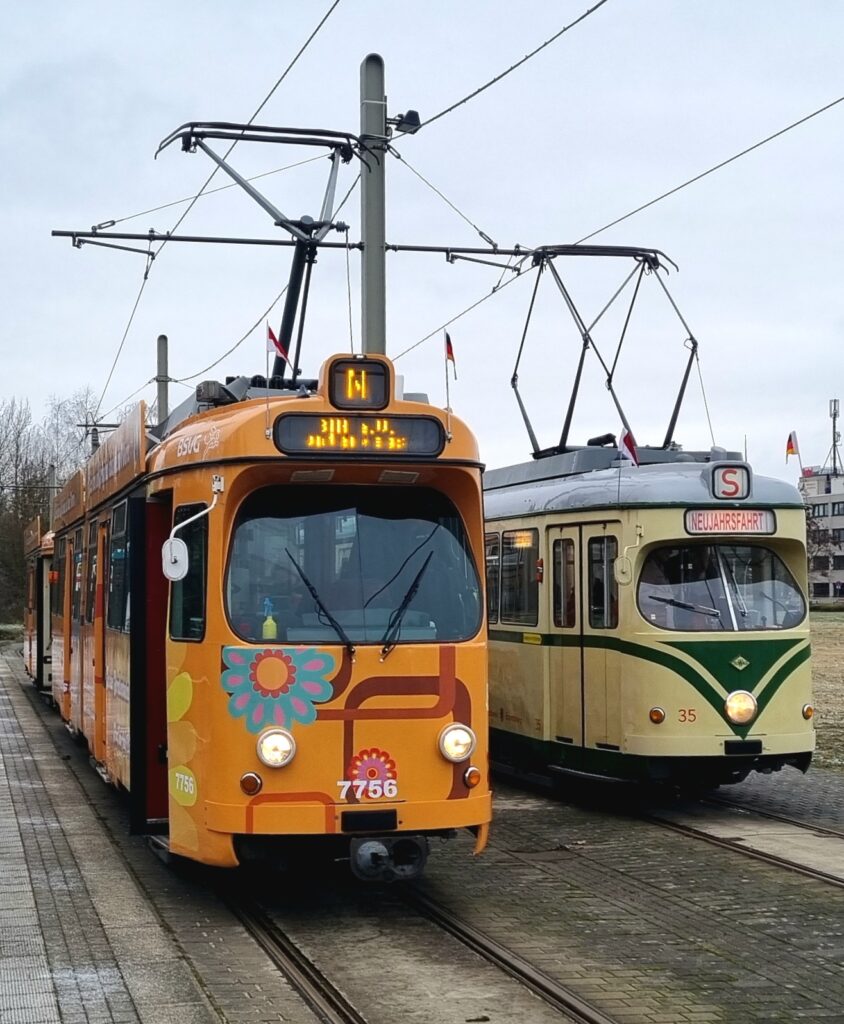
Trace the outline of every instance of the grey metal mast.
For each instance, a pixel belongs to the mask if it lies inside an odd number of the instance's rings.
[[[361,123],[360,140],[364,147],[361,179],[362,271],[362,352],[386,354],[385,225],[385,165],[387,138],[387,129],[384,62],[379,54],[369,54],[361,63]]]

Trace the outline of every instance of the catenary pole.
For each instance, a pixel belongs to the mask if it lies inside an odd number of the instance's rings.
[[[369,54],[361,64],[361,125],[360,138],[366,149],[363,155],[365,164],[361,178],[361,216],[363,249],[362,258],[362,352],[385,354],[386,350],[385,267],[385,165],[387,136],[384,62],[379,54]]]
[[[159,423],[163,423],[169,415],[168,400],[168,384],[169,380],[168,369],[168,339],[166,335],[162,334],[157,337],[157,373],[156,377],[157,387],[157,406]]]

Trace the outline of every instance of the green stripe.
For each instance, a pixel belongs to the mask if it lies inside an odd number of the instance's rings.
[[[803,646],[778,670],[758,697],[759,710],[754,722],[744,726],[734,725],[725,715],[724,698],[702,674],[686,662],[664,650],[620,639],[615,636],[547,634],[529,630],[519,631],[489,630],[489,640],[512,643],[522,643],[523,631],[540,637],[542,646],[601,649],[610,650],[659,665],[677,674],[693,687],[719,715],[725,723],[737,736],[744,738],[752,727],[757,724],[760,716],[779,688],[797,667],[810,657],[810,645]]]
[[[777,671],[768,683],[757,697],[758,707],[757,721],[780,687],[797,668],[809,659],[811,652],[811,645],[807,643],[790,657]]]

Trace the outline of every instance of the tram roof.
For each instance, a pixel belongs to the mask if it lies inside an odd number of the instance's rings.
[[[484,477],[484,496],[487,518],[495,518],[579,509],[654,506],[726,506],[756,505],[803,508],[803,501],[797,488],[783,480],[751,474],[751,491],[747,498],[734,503],[712,497],[710,482],[712,464],[725,462],[745,464],[739,453],[717,448],[704,452],[639,448],[639,467],[620,461],[617,450],[606,448],[582,448],[533,461],[487,471]]]

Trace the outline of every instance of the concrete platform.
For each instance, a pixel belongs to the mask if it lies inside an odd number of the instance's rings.
[[[169,931],[146,900],[124,859],[119,855],[75,779],[59,756],[21,685],[21,661],[10,650],[0,654],[0,950],[0,1024],[203,1024],[220,1021]]]

